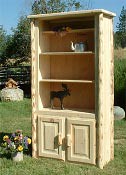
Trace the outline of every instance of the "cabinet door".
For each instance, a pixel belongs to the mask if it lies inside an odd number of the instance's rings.
[[[95,129],[95,120],[82,120],[80,119],[76,120],[72,119],[68,119],[67,122],[67,158],[69,161],[73,161],[87,163],[95,164],[95,148],[96,150],[95,141],[96,134]]]
[[[65,136],[65,119],[60,117],[58,118],[54,116],[42,115],[43,116],[38,116],[38,154],[39,156],[48,157],[65,160],[65,151],[63,149],[63,140]]]

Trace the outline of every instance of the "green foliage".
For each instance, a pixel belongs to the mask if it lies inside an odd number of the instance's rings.
[[[30,22],[27,18],[26,16],[22,16],[21,18],[20,16],[19,22],[16,29],[12,32],[14,32],[13,39],[13,45],[15,45],[15,48],[14,46],[12,57],[15,58],[20,58],[20,61],[18,62],[22,62],[26,60],[30,57],[30,46],[31,48],[30,41]]]
[[[116,49],[121,48],[121,45],[119,32],[115,32],[114,35],[114,48]]]
[[[0,62],[2,62],[2,60],[1,56],[3,55],[6,48],[7,40],[6,42],[7,38],[6,34],[3,28],[1,26],[0,31]]]
[[[125,102],[126,86],[126,59],[115,59],[114,68],[114,87],[115,103],[117,105],[121,105],[119,106],[125,107]]]
[[[3,64],[6,64],[7,60],[10,59],[17,59],[16,64],[19,64],[20,62],[27,61],[28,58],[30,58],[30,22],[27,18],[26,16],[21,16],[20,18],[17,26],[16,29],[13,29],[13,34],[7,37],[6,40],[6,47],[4,51],[1,56],[2,61],[3,59]]]
[[[115,85],[115,92],[117,92],[121,90],[126,88],[126,59],[115,59],[115,69],[114,73],[115,81],[114,79]]]
[[[32,14],[40,14],[38,13],[44,14],[48,13],[61,12],[73,10],[78,10],[81,6],[79,1],[73,0],[39,0],[37,1],[35,0],[32,6]]]
[[[117,26],[117,31],[115,35],[115,46],[118,47],[118,46],[124,48],[126,47],[126,9],[124,7],[123,5],[120,16],[119,17],[119,24],[118,22],[116,28]]]

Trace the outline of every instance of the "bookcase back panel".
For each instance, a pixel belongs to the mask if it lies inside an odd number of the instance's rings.
[[[70,27],[72,29],[76,29],[89,28],[93,28],[94,26],[94,17],[86,18],[88,17],[80,17],[79,19],[75,18],[59,19],[61,20],[56,19],[58,20],[54,20],[48,21],[48,24],[50,28],[50,30],[55,30],[60,27]]]
[[[59,35],[55,36],[57,35],[52,35],[50,38],[50,50],[51,52],[56,51],[65,51],[63,52],[67,51],[70,52],[68,51],[72,51],[71,48],[71,40],[73,43],[84,42],[84,43],[87,42],[88,48],[88,50],[93,51],[94,49],[94,41],[91,39],[94,38],[93,33],[94,32],[91,32],[87,34],[82,34],[84,33],[80,34],[77,33],[73,34],[66,34],[66,35],[62,37]]]
[[[40,34],[40,39],[39,43],[40,49],[40,53],[50,51],[50,37],[48,35],[44,35]]]
[[[80,17],[79,19],[77,18],[67,18],[50,20],[46,20],[40,21],[40,32],[43,31],[58,31],[64,27],[68,27],[72,29],[72,30],[77,29],[93,28],[94,28],[94,18],[93,16],[91,17]]]
[[[64,107],[64,108],[68,108],[67,109],[71,108],[94,109],[95,107],[95,85],[94,83],[90,84],[86,83],[65,83],[68,87],[70,90],[71,95],[64,98],[64,103],[63,101]],[[62,83],[49,83],[41,82],[40,85],[40,100],[41,102],[40,109],[42,106],[46,108],[50,107],[50,91],[59,91],[63,90],[62,85]],[[55,98],[54,101],[54,107],[56,107],[60,108],[60,103],[59,99]]]
[[[51,78],[64,79],[71,79],[75,80],[79,79],[81,80],[85,79],[90,80],[94,80],[94,62],[93,55],[87,55],[86,57],[82,55],[83,56],[56,56],[51,59]]]
[[[87,50],[92,51],[94,51],[94,33],[95,32],[91,31],[87,33],[65,33],[57,34],[59,33],[51,34],[42,34],[41,38],[42,38],[44,42],[43,43],[45,44],[41,44],[40,42],[42,52],[68,52],[72,51],[71,48],[71,40],[74,43],[82,42],[87,43]],[[64,36],[61,36],[62,35]]]
[[[77,55],[71,56],[65,55],[49,56],[41,56],[39,64],[40,70],[40,81],[42,78],[45,79],[49,78],[54,79],[63,79],[80,80],[95,80],[94,56],[93,54],[88,54],[86,55]]]

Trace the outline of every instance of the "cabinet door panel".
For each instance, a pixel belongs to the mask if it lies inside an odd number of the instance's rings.
[[[84,156],[88,158],[89,156],[89,141],[90,143],[89,136],[89,128],[90,130],[89,126],[83,126],[73,125],[73,132],[72,130],[74,137],[73,150],[76,155],[80,156]]]
[[[60,117],[61,118],[58,118],[54,116],[48,117],[50,116],[41,115],[43,116],[38,116],[38,152],[39,156],[48,157],[65,160],[65,154],[63,149],[62,140],[64,139],[65,135],[65,119]]]
[[[95,164],[95,121],[93,120],[88,120],[76,119],[78,120],[72,119],[68,119],[67,122],[67,142],[69,143],[67,149],[67,158],[69,161],[73,161],[86,163],[90,163]]]

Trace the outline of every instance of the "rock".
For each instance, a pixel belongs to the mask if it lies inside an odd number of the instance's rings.
[[[1,101],[19,101],[23,100],[24,95],[23,90],[22,90],[19,88],[5,88],[1,90]]]
[[[125,118],[125,113],[124,109],[118,106],[114,106],[114,119],[116,120],[120,120],[124,118]]]

